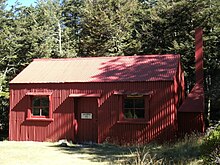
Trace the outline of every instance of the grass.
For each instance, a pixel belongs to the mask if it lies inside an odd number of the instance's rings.
[[[185,136],[185,138],[180,140],[177,142],[173,143],[161,144],[162,145],[156,144],[150,144],[143,146],[137,147],[130,152],[135,156],[128,159],[127,158],[127,163],[124,164],[146,165],[151,164],[159,164],[157,165],[166,164],[196,164],[194,165],[202,164],[203,160],[201,158],[201,152],[200,148],[203,142],[202,137],[197,135],[193,135],[191,136]]]
[[[197,144],[193,145],[189,140],[184,140],[188,143],[180,142],[176,143],[172,145],[170,144],[156,145],[158,144],[150,144],[145,146],[133,147],[122,147],[108,144],[96,145],[81,145],[71,144],[67,146],[63,146],[57,143],[45,142],[14,142],[6,141],[0,142],[0,165],[21,164],[23,165],[28,164],[66,164],[81,164],[79,165],[87,164],[91,165],[96,164],[119,164],[123,165],[128,164],[134,164],[138,165],[147,164],[161,164],[165,162],[172,162],[173,165],[179,162],[186,164],[198,161],[199,152],[197,150]]]
[[[104,164],[135,165],[172,165],[185,165],[216,164],[216,162],[220,161],[220,126],[207,136],[202,136],[194,134],[184,138],[174,143],[160,144],[151,143],[143,146],[123,147],[107,144],[103,144],[99,145],[95,144],[85,145],[72,144],[64,145],[60,145],[60,143],[42,142],[12,142],[6,141],[0,142],[0,165],[21,164],[23,165],[28,164],[54,164],[52,165],[61,164],[69,165],[68,164],[92,165],[95,164],[100,165]]]
[[[156,144],[148,144],[144,146],[135,147],[131,152],[133,157],[128,158],[125,164],[144,165],[150,165],[154,164],[161,165],[171,165],[175,164],[180,165],[201,165],[199,164],[206,165],[213,165],[220,164],[220,124],[208,134],[202,136],[197,134],[193,134],[189,136],[186,135],[185,138],[181,139],[174,143],[169,143],[160,145]]]
[[[72,144],[69,146],[63,147],[57,143],[45,142],[22,142],[4,141],[0,143],[0,165],[31,165],[29,164],[37,165],[45,165],[49,164],[58,165],[63,164],[67,165],[71,164],[88,165],[116,164],[119,164],[123,157],[129,157],[130,152],[127,148],[110,145],[78,145]]]

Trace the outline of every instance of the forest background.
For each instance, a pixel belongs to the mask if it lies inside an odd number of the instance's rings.
[[[9,93],[9,81],[15,77],[20,72],[35,58],[60,58],[98,56],[121,56],[151,54],[181,54],[182,65],[185,71],[187,92],[189,92],[195,83],[195,68],[194,51],[195,53],[194,38],[195,28],[202,27],[204,32],[204,51],[205,99],[207,123],[211,120],[220,120],[220,114],[220,28],[220,0],[37,0],[34,6],[24,6],[17,3],[12,6],[8,6],[6,0],[0,0],[0,132],[8,133]]]

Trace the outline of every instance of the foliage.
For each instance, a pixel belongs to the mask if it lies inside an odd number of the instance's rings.
[[[203,28],[204,32],[205,76],[205,84],[206,107],[211,107],[211,112],[218,114],[220,101],[219,100],[220,88],[219,83],[220,55],[219,48],[220,42],[219,38],[220,34],[220,0],[214,0],[209,1],[199,0],[194,0],[190,1],[184,0],[125,0],[38,0],[35,6],[26,7],[16,4],[6,10],[7,0],[0,0],[0,99],[1,97],[0,114],[4,114],[9,108],[9,81],[16,75],[35,58],[57,58],[83,56],[110,56],[142,54],[165,54],[170,53],[177,54],[181,54],[182,62],[186,77],[186,85],[188,92],[193,86],[195,81],[194,70],[194,29],[199,26]],[[2,115],[5,119],[0,122],[8,122],[7,115]],[[217,115],[210,115],[218,121]]]
[[[216,164],[220,163],[220,126],[219,126],[209,134],[204,140],[204,142],[201,147],[202,155],[203,153],[204,164]]]
[[[4,10],[6,6],[5,1],[0,1],[0,135],[2,131],[7,132],[8,128],[8,117],[9,97],[8,79],[9,80],[8,74],[13,72],[15,69],[13,61],[14,56],[13,55],[12,51],[8,50],[10,49],[11,42],[6,39],[11,36],[10,35],[10,29],[11,29],[10,25],[12,24],[10,19],[11,13]]]
[[[85,0],[83,4],[83,8],[81,12],[81,21],[80,44],[80,55],[85,56],[101,56],[124,55],[130,55],[136,53],[138,48],[139,48],[140,44],[136,39],[137,35],[135,32],[134,26],[137,19],[136,15],[139,11],[139,4],[137,0],[132,0],[128,1],[124,0],[99,0],[93,1],[89,0]]]

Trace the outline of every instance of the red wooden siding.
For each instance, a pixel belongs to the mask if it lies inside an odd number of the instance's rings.
[[[63,138],[78,142],[89,140],[100,143],[106,140],[110,140],[114,142],[119,142],[123,141],[127,143],[133,142],[140,143],[145,143],[154,140],[164,140],[173,138],[177,130],[177,107],[174,96],[174,83],[171,81],[159,81],[157,82],[140,82],[92,83],[87,83],[39,84],[11,84],[10,89],[11,101],[10,110],[10,128],[9,139],[14,140],[52,141],[56,141]],[[119,123],[119,112],[122,107],[121,103],[120,96],[114,94],[114,92],[119,90],[132,91],[153,91],[149,104],[149,119],[147,123]],[[28,92],[52,92],[51,99],[52,101],[53,121],[26,121],[28,105]],[[83,97],[75,98],[72,94],[76,94],[80,93],[88,94],[88,97],[81,102],[84,109],[88,108],[94,115],[94,119],[92,122],[94,127],[91,129],[88,123],[80,126],[81,122],[76,123],[75,119],[77,119],[75,112],[76,107],[74,104],[77,99],[83,99]],[[79,133],[77,129],[82,129],[89,137],[92,133],[92,139],[86,139],[85,134]],[[95,109],[95,103],[97,106],[97,114],[90,108]],[[96,136],[94,133],[97,131]]]
[[[176,115],[177,110],[175,106],[174,96],[173,91],[173,86],[171,82],[163,82],[159,83],[150,83],[147,85],[148,89],[154,89],[155,93],[152,96],[150,101],[149,116],[149,121],[145,123],[138,123],[117,122],[111,127],[109,140],[112,142],[122,144],[141,144],[146,143],[153,140],[162,141],[174,138],[177,130]]]
[[[201,132],[199,133],[204,132],[205,128],[204,121],[204,117],[202,112],[179,112],[178,115],[178,134],[181,138],[182,137],[186,134],[191,134],[192,132],[196,133]]]
[[[96,98],[91,98],[87,97],[85,98],[74,98],[77,100],[73,103],[77,103],[76,109],[74,109],[75,114],[77,114],[75,117],[78,123],[77,124],[78,126],[76,134],[76,140],[74,141],[81,142],[87,142],[91,141],[96,143],[98,142],[97,135],[98,131],[97,118],[98,118],[97,113],[97,102]],[[81,119],[81,113],[91,113],[92,115],[92,119]]]
[[[202,28],[197,28],[195,31],[195,65],[196,73],[195,71],[196,77],[196,83],[201,83],[202,85],[204,80],[203,65],[203,40],[202,38],[203,32]]]
[[[182,104],[178,110],[178,127],[179,135],[181,136],[185,134],[185,133],[196,132],[204,132],[205,130],[204,113],[204,93],[203,88],[201,84],[196,84],[192,90]]]
[[[70,98],[68,98],[68,94],[62,91],[57,90],[53,90],[40,87],[36,87],[25,85],[15,85],[10,92],[10,110],[11,108],[10,115],[10,119],[9,126],[10,124],[9,137],[10,140],[16,140],[23,141],[27,140],[40,141],[55,141],[58,139],[66,138],[67,139],[74,139],[74,131],[73,122],[74,116],[73,109],[73,105]],[[28,101],[30,96],[25,93],[30,92],[53,92],[52,96],[52,100],[53,118],[55,122],[50,121],[34,120],[32,121],[26,120],[27,116],[27,112],[30,103]],[[29,88],[33,88],[31,91]]]
[[[180,136],[194,132],[202,132],[202,134],[205,130],[204,113],[204,92],[203,83],[204,79],[203,68],[203,45],[202,34],[203,32],[201,28],[197,28],[195,31],[195,60],[196,64],[195,68],[196,76],[195,74],[196,81],[195,85],[184,101],[183,103],[178,110],[178,131]]]
[[[204,121],[203,117],[204,107],[203,70],[202,29],[198,28],[196,31],[196,85],[185,100],[184,75],[180,62],[180,55],[154,55],[132,56],[109,57],[89,58],[55,59],[41,59],[35,60],[17,76],[10,83],[10,95],[9,140],[56,141],[63,138],[77,142],[85,142],[90,141],[100,143],[104,141],[109,141],[121,144],[132,144],[136,143],[141,144],[154,140],[162,141],[173,139],[179,130],[180,135],[194,131],[204,132]],[[126,92],[143,94],[145,101],[145,113],[144,119],[129,122],[123,119],[123,99]],[[31,118],[31,95],[39,95],[49,95],[51,111],[44,119],[35,119]],[[90,115],[90,118],[83,118],[82,113]]]

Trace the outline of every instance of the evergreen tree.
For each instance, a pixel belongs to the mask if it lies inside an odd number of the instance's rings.
[[[207,100],[212,100],[213,96],[217,98],[215,93],[220,89],[216,83],[218,78],[217,74],[219,70],[219,57],[220,59],[219,51],[215,50],[220,46],[218,36],[220,36],[219,31],[220,23],[219,16],[220,2],[217,0],[208,1],[198,0],[189,1],[183,0],[173,0],[171,1],[159,0],[155,3],[142,3],[146,11],[143,17],[144,21],[143,22],[142,28],[139,29],[140,33],[144,35],[141,39],[142,46],[142,50],[144,54],[148,53],[157,54],[172,53],[176,53],[181,54],[182,63],[185,71],[187,88],[188,88],[189,92],[194,85],[195,81],[195,61],[194,57],[195,47],[194,43],[195,27],[202,27],[204,31],[204,39],[205,83],[206,102],[210,102]],[[209,107],[210,105],[205,104]]]
[[[202,3],[204,3],[206,7],[204,11],[199,14],[199,17],[201,21],[201,25],[204,27],[205,43],[205,75],[205,84],[206,98],[208,114],[208,119],[212,119],[219,120],[220,118],[220,86],[219,82],[220,78],[220,73],[219,75],[220,67],[220,51],[219,53],[220,41],[219,37],[220,35],[220,1],[216,0],[212,0],[210,1],[206,1]]]
[[[134,54],[140,47],[140,43],[136,40],[137,36],[135,28],[135,23],[137,18],[135,16],[139,10],[139,3],[135,0],[128,1],[124,0],[99,0],[93,1],[89,0],[85,0],[83,8],[81,12],[81,17],[80,24],[81,22],[80,43],[80,55],[85,56],[104,56],[121,55],[125,55]]]
[[[62,18],[64,33],[64,39],[66,50],[70,52],[66,54],[73,55],[77,55],[79,51],[80,44],[79,43],[79,38],[80,38],[79,34],[81,30],[80,27],[81,16],[80,13],[82,6],[83,3],[82,0],[63,0],[62,3]]]
[[[194,54],[195,50],[194,41],[194,31],[196,27],[203,27],[204,33],[205,81],[206,105],[216,112],[220,103],[219,99],[220,89],[219,83],[220,59],[219,47],[220,47],[220,0],[211,0],[207,1],[201,0],[129,0],[57,0],[38,0],[36,6],[27,7],[16,4],[6,10],[7,3],[6,0],[0,0],[0,104],[0,124],[3,124],[4,129],[7,129],[8,121],[9,91],[8,82],[35,58],[55,58],[82,56],[112,56],[123,55],[146,54],[164,54],[168,53],[177,54],[181,54],[182,63],[185,71],[187,86],[189,90],[193,87],[195,81],[194,66]]]
[[[10,53],[14,51],[10,48],[10,40],[9,42],[11,35],[10,31],[12,24],[13,26],[13,20],[11,23],[12,17],[12,13],[9,11],[5,11],[6,5],[6,1],[2,0],[0,0],[0,135],[2,132],[1,128],[5,132],[7,132],[8,128],[8,117],[9,97],[9,92],[8,83],[9,79],[8,75],[10,75],[10,73],[14,71],[14,67],[15,67],[11,61],[13,61],[13,57],[14,58],[12,53]]]

